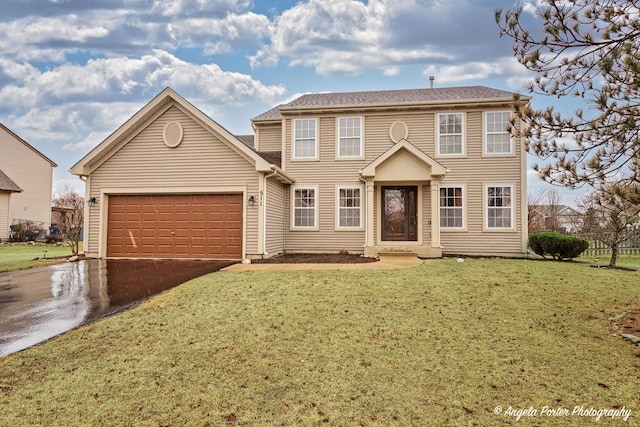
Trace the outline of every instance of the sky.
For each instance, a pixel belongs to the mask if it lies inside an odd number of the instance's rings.
[[[431,74],[437,87],[482,85],[525,94],[524,84],[534,76],[514,59],[511,39],[500,38],[494,19],[494,8],[512,9],[522,4],[529,25],[540,26],[533,14],[540,0],[93,0],[3,0],[0,16],[0,121],[59,165],[54,171],[53,194],[67,185],[83,195],[84,184],[67,170],[165,88],[170,87],[235,135],[252,133],[250,119],[269,109],[305,93],[403,89],[428,87]],[[568,113],[583,106],[536,95],[532,106],[539,108],[553,104]],[[529,170],[529,193],[538,194],[547,186]],[[563,203],[572,204],[580,194],[559,188]],[[529,168],[537,159],[529,158]]]

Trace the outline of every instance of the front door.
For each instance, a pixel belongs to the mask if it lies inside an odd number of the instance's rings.
[[[382,186],[382,241],[417,241],[417,186]]]

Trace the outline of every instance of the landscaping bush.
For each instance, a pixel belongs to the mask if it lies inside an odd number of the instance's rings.
[[[535,253],[541,256],[549,255],[555,260],[572,259],[578,256],[587,249],[589,245],[588,241],[580,238],[549,232],[542,232],[540,233],[535,233],[529,236],[529,248]]]
[[[41,234],[41,230],[33,223],[25,223],[21,224],[14,224],[10,226],[11,233],[10,234],[10,240],[14,242],[35,241],[37,237]]]

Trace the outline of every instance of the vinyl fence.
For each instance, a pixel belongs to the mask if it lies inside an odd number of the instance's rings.
[[[582,254],[588,256],[604,256],[611,255],[611,249],[594,235],[590,234],[575,234],[572,236],[583,238],[589,242],[589,248]],[[618,255],[640,255],[640,235],[637,230],[632,230],[632,231],[626,240],[620,244],[618,251]]]

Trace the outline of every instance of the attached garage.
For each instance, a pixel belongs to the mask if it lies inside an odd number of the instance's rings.
[[[267,203],[267,183],[272,183],[272,192],[283,191],[282,187],[295,181],[276,165],[222,127],[171,89],[166,88],[70,169],[84,181],[87,203],[85,214],[84,252],[87,257],[108,258],[227,259],[235,260],[260,256],[266,253],[266,216],[270,209],[281,216],[283,204]],[[273,250],[282,250],[282,244]]]
[[[243,194],[159,194],[157,195],[111,195],[108,200],[107,241],[107,257],[142,258],[191,258],[242,259],[243,215]]]

